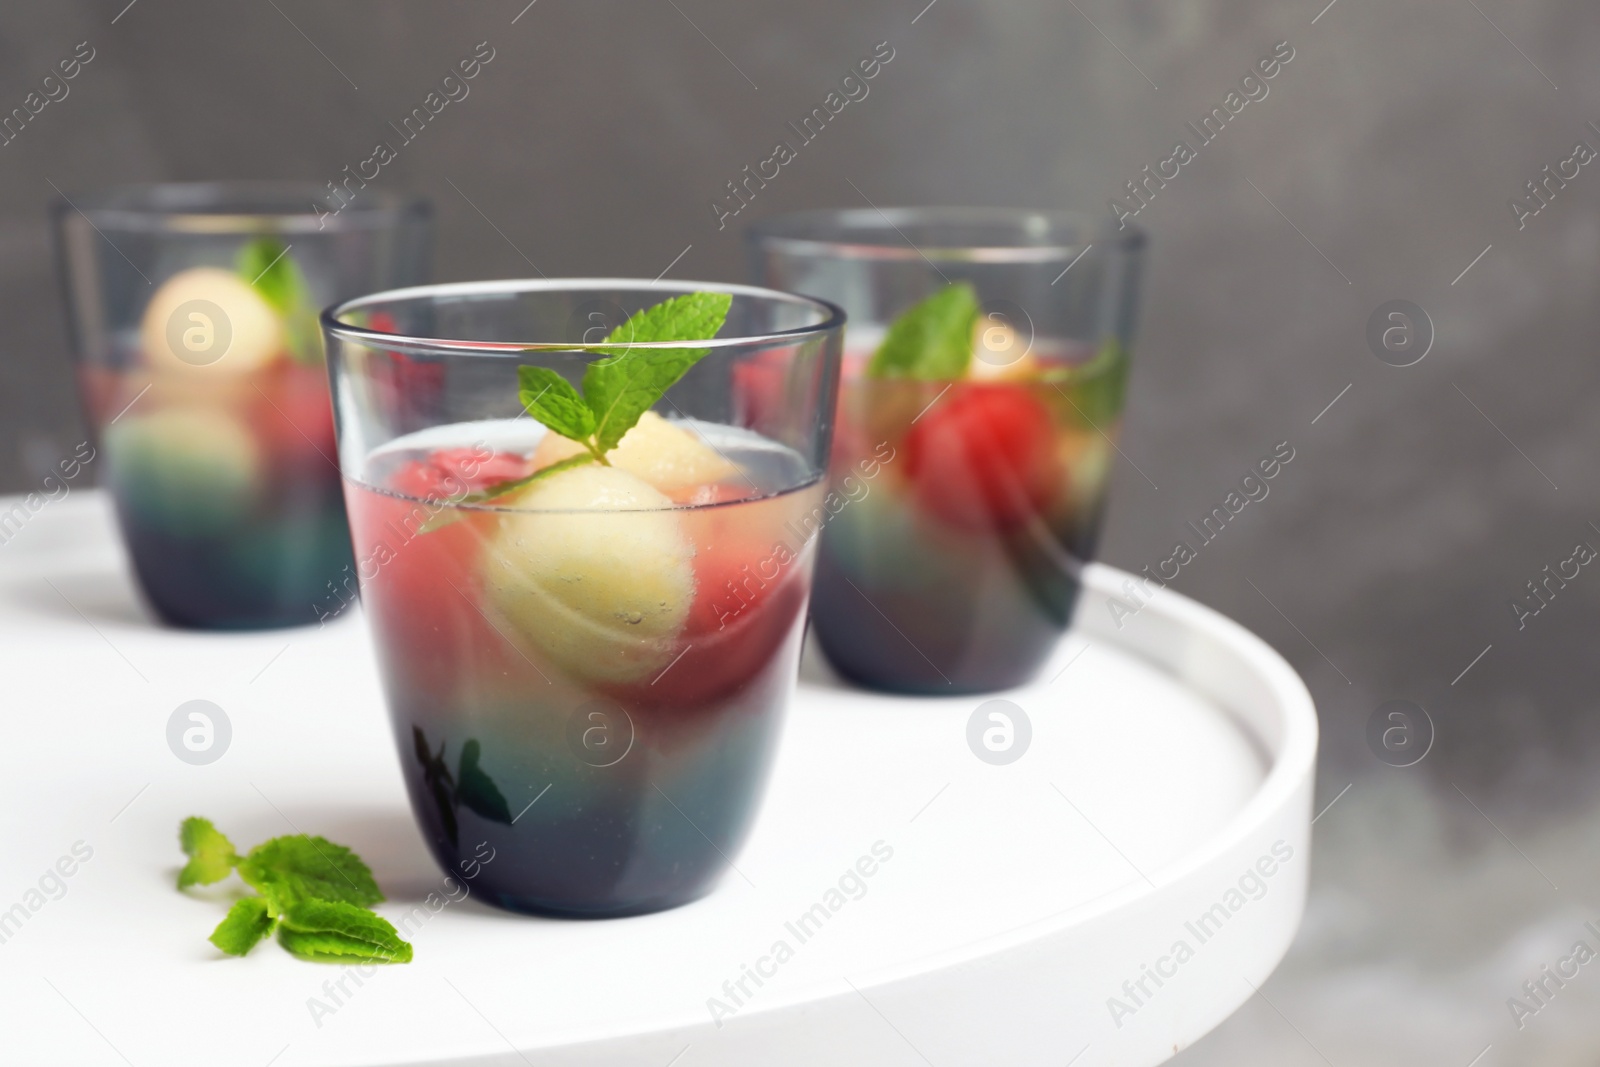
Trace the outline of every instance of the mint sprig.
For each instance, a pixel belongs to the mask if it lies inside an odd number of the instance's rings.
[[[966,376],[973,354],[973,332],[981,310],[976,291],[969,283],[960,282],[948,285],[906,310],[893,321],[867,368],[868,375],[874,377],[900,377],[931,380],[957,379]]]
[[[648,410],[708,352],[708,348],[634,349],[634,345],[711,339],[722,328],[732,304],[730,294],[698,292],[678,296],[638,312],[608,334],[600,344],[586,347],[607,357],[591,362],[585,370],[581,393],[555,371],[541,367],[519,367],[519,395],[526,410],[551,431],[580,443],[597,463],[607,464],[605,457]]]
[[[317,333],[316,308],[303,273],[285,245],[268,236],[251,241],[241,248],[235,259],[235,271],[254,287],[279,316],[284,326],[290,353],[299,363],[314,364],[321,358]]]
[[[695,292],[672,298],[633,314],[599,343],[582,348],[605,356],[586,366],[581,392],[560,374],[546,367],[524,366],[518,368],[519,398],[525,410],[552,432],[581,444],[585,451],[517,479],[498,483],[486,489],[452,498],[451,505],[470,505],[494,500],[558,472],[593,462],[609,465],[606,456],[671,387],[711,350],[707,348],[635,349],[635,345],[713,339],[725,323],[733,299],[729,293]],[[450,524],[460,517],[459,511],[436,514],[419,529],[423,534]]]
[[[282,947],[301,958],[318,961],[378,963],[411,961],[412,949],[389,922],[369,909],[384,898],[367,866],[353,851],[319,837],[298,834],[269,839],[241,857],[229,840],[206,819],[191,816],[180,827],[180,843],[189,860],[179,875],[178,888],[220,882],[233,872],[261,895],[238,899],[209,938],[224,953],[241,957],[276,929]]]

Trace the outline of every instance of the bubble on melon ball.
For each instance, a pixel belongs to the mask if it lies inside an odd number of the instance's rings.
[[[740,468],[725,458],[693,432],[664,418],[653,411],[646,411],[637,423],[605,457],[611,465],[638,477],[660,492],[671,494],[700,486],[720,483],[739,476]],[[579,443],[550,432],[541,442],[534,456],[534,468],[540,468],[586,451]]]
[[[277,359],[286,341],[281,323],[273,309],[246,280],[233,272],[213,267],[199,267],[182,271],[165,280],[151,299],[141,323],[140,342],[152,369],[192,373],[244,374],[262,367]]]
[[[145,526],[175,537],[204,537],[220,533],[247,522],[263,477],[261,450],[246,428],[228,415],[208,408],[168,408],[145,415],[128,417],[106,429],[106,443],[118,499]]]
[[[618,468],[587,464],[552,475],[497,503],[519,510],[503,517],[483,556],[484,580],[492,605],[509,626],[515,639],[526,641],[574,676],[590,681],[628,683],[651,678],[670,663],[694,597],[693,549],[670,499],[635,475]]]

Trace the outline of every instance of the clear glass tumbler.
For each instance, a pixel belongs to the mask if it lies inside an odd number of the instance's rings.
[[[345,484],[365,616],[369,619],[413,811],[438,863],[451,873],[470,863],[486,900],[515,911],[597,917],[667,909],[708,893],[740,847],[754,816],[795,678],[812,575],[841,352],[843,314],[817,301],[747,287],[611,280],[541,280],[441,285],[363,297],[324,313]],[[662,396],[643,385],[639,421],[601,461],[528,414],[558,374],[572,403],[606,405],[594,365],[612,361],[642,384],[689,349],[701,356]],[[692,343],[633,344],[624,354],[587,351],[636,312],[689,292],[712,290],[732,298],[725,325]],[[443,386],[417,389],[393,374],[397,363],[429,369]],[[522,378],[547,375],[535,393]]]
[[[1095,550],[1120,420],[1137,297],[1143,234],[1072,215],[1017,210],[908,208],[810,212],[776,218],[754,226],[749,241],[753,274],[759,283],[832,301],[846,310],[849,326],[832,461],[828,514],[814,590],[813,620],[822,649],[840,674],[863,686],[906,693],[972,693],[1027,683],[1045,661],[1071,620],[1081,565]]]
[[[224,183],[127,187],[63,199],[54,206],[54,220],[78,362],[79,393],[100,446],[123,537],[145,598],[158,617],[171,625],[208,629],[252,629],[313,623],[336,614],[353,596],[352,556],[339,485],[326,371],[317,319],[321,307],[366,291],[426,281],[432,214],[426,202],[368,191],[341,206],[315,185]]]

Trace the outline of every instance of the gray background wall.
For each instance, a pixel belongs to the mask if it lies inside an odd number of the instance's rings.
[[[497,50],[492,64],[377,181],[432,194],[439,206],[438,278],[550,274],[657,275],[688,245],[675,276],[735,280],[744,274],[737,225],[756,215],[815,205],[974,203],[1099,209],[1283,39],[1296,59],[1140,216],[1154,242],[1129,418],[1119,467],[1105,556],[1132,569],[1154,562],[1276,442],[1291,441],[1297,459],[1174,584],[1264,634],[1301,669],[1320,705],[1325,733],[1318,829],[1314,897],[1297,947],[1260,996],[1180,1063],[1465,1063],[1562,1065],[1594,1062],[1600,977],[1576,982],[1518,1032],[1504,1000],[1572,944],[1596,909],[1595,655],[1600,579],[1587,571],[1520,632],[1508,602],[1582,538],[1596,544],[1600,373],[1593,358],[1600,245],[1600,167],[1589,166],[1520,232],[1506,201],[1581,138],[1600,147],[1600,8],[1580,0],[1293,0],[936,0],[835,0],[787,5],[716,0],[498,0],[478,3],[143,0],[33,0],[0,10],[0,110],[9,110],[82,40],[97,57],[0,158],[0,489],[24,490],[81,437],[43,208],[54,192],[116,181],[272,176],[328,180],[358,160],[480,40]],[[720,233],[708,204],[881,40],[897,52],[870,89]],[[1367,716],[1390,697],[1422,702],[1439,727],[1429,758],[1403,771],[1378,763],[1362,740]],[[1422,304],[1438,328],[1430,356],[1405,370],[1380,364],[1363,341],[1368,314],[1395,297]]]

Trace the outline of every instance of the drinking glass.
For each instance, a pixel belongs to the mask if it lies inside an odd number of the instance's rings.
[[[850,319],[830,475],[829,517],[820,552],[813,603],[814,628],[826,657],[843,676],[866,687],[905,693],[971,693],[1015,687],[1033,678],[1067,628],[1078,593],[1080,567],[1094,554],[1120,420],[1137,297],[1143,235],[1073,215],[1018,210],[909,208],[810,212],[779,217],[754,226],[748,238],[753,274],[760,283],[829,300],[844,308]],[[972,326],[965,370],[950,370],[948,334],[900,330],[895,362],[873,361],[896,319],[919,302],[964,286]]]
[[[487,901],[517,911],[598,918],[667,909],[707,894],[737,852],[753,819],[795,679],[813,568],[841,349],[843,314],[822,302],[748,287],[620,280],[540,280],[440,285],[363,297],[324,313],[345,489],[361,586],[413,812],[439,865],[451,873],[469,872]],[[578,388],[591,364],[614,357],[647,368],[687,348],[704,353],[600,462],[582,459],[507,493],[506,487],[581,450],[528,415],[519,368],[551,370]],[[719,335],[684,343],[635,344],[619,357],[588,350],[634,313],[690,291],[729,293],[732,307]],[[391,388],[396,362],[427,368],[443,383],[439,389]]]
[[[339,487],[328,386],[317,319],[320,307],[359,293],[426,280],[431,211],[426,202],[366,190],[347,203],[314,186],[275,183],[141,185],[61,199],[52,212],[77,355],[79,392],[104,459],[105,477],[139,585],[155,614],[170,625],[206,629],[252,629],[312,623],[336,615],[354,596],[351,550]]]

